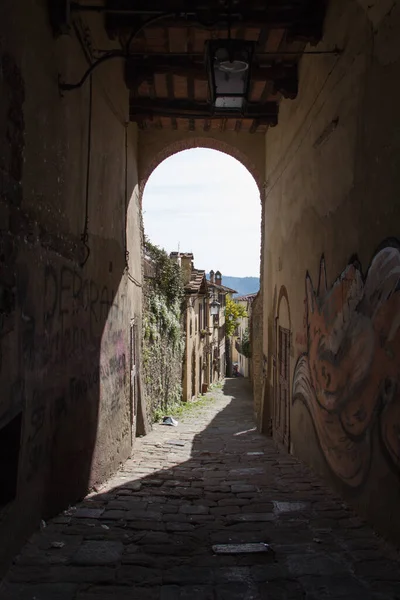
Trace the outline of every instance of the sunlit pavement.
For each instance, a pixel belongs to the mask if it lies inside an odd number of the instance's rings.
[[[156,425],[150,435],[137,441],[132,459],[101,489],[50,522],[30,540],[16,559],[1,588],[0,600],[179,600],[338,599],[358,600],[400,598],[400,571],[395,552],[323,485],[321,481],[294,458],[278,450],[272,441],[258,434],[254,426],[251,394],[246,379],[229,379],[223,389],[210,392],[216,401],[200,411],[194,411],[175,427]],[[224,550],[236,552],[247,548],[232,548],[232,544],[263,543],[253,547],[266,550],[258,553],[215,554],[215,545],[230,545]]]

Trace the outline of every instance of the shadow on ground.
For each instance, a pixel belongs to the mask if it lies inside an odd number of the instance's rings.
[[[177,428],[156,426],[149,436],[138,441],[134,455],[103,489],[51,521],[44,530],[35,534],[16,559],[1,588],[0,600],[200,600],[319,599],[386,600],[399,598],[400,571],[395,552],[374,534],[370,528],[357,518],[308,470],[292,457],[280,452],[271,440],[259,435],[254,427],[252,398],[247,380],[227,379],[223,390],[210,392],[216,398],[204,411],[186,416]],[[259,554],[215,555],[212,547],[216,544],[238,544],[262,542],[270,545],[271,551]]]

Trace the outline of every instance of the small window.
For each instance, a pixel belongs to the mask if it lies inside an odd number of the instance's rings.
[[[22,412],[0,430],[0,469],[2,481],[0,488],[0,507],[4,506],[15,499],[17,491],[18,467],[19,460],[20,444],[22,421]]]

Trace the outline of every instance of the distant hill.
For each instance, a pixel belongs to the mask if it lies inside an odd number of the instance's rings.
[[[222,284],[235,290],[238,292],[238,295],[244,295],[258,292],[260,284],[258,277],[235,277],[222,275]],[[207,274],[207,278],[209,278],[209,274]]]

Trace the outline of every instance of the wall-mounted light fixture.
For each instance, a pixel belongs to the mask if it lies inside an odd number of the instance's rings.
[[[219,302],[214,298],[210,305],[210,313],[212,316],[216,316],[219,315],[220,308],[221,306]]]
[[[248,98],[251,74],[251,65],[254,48],[254,43],[244,40],[231,39],[210,40],[207,44],[207,67],[212,105],[217,111],[237,112],[242,113],[245,109]]]

